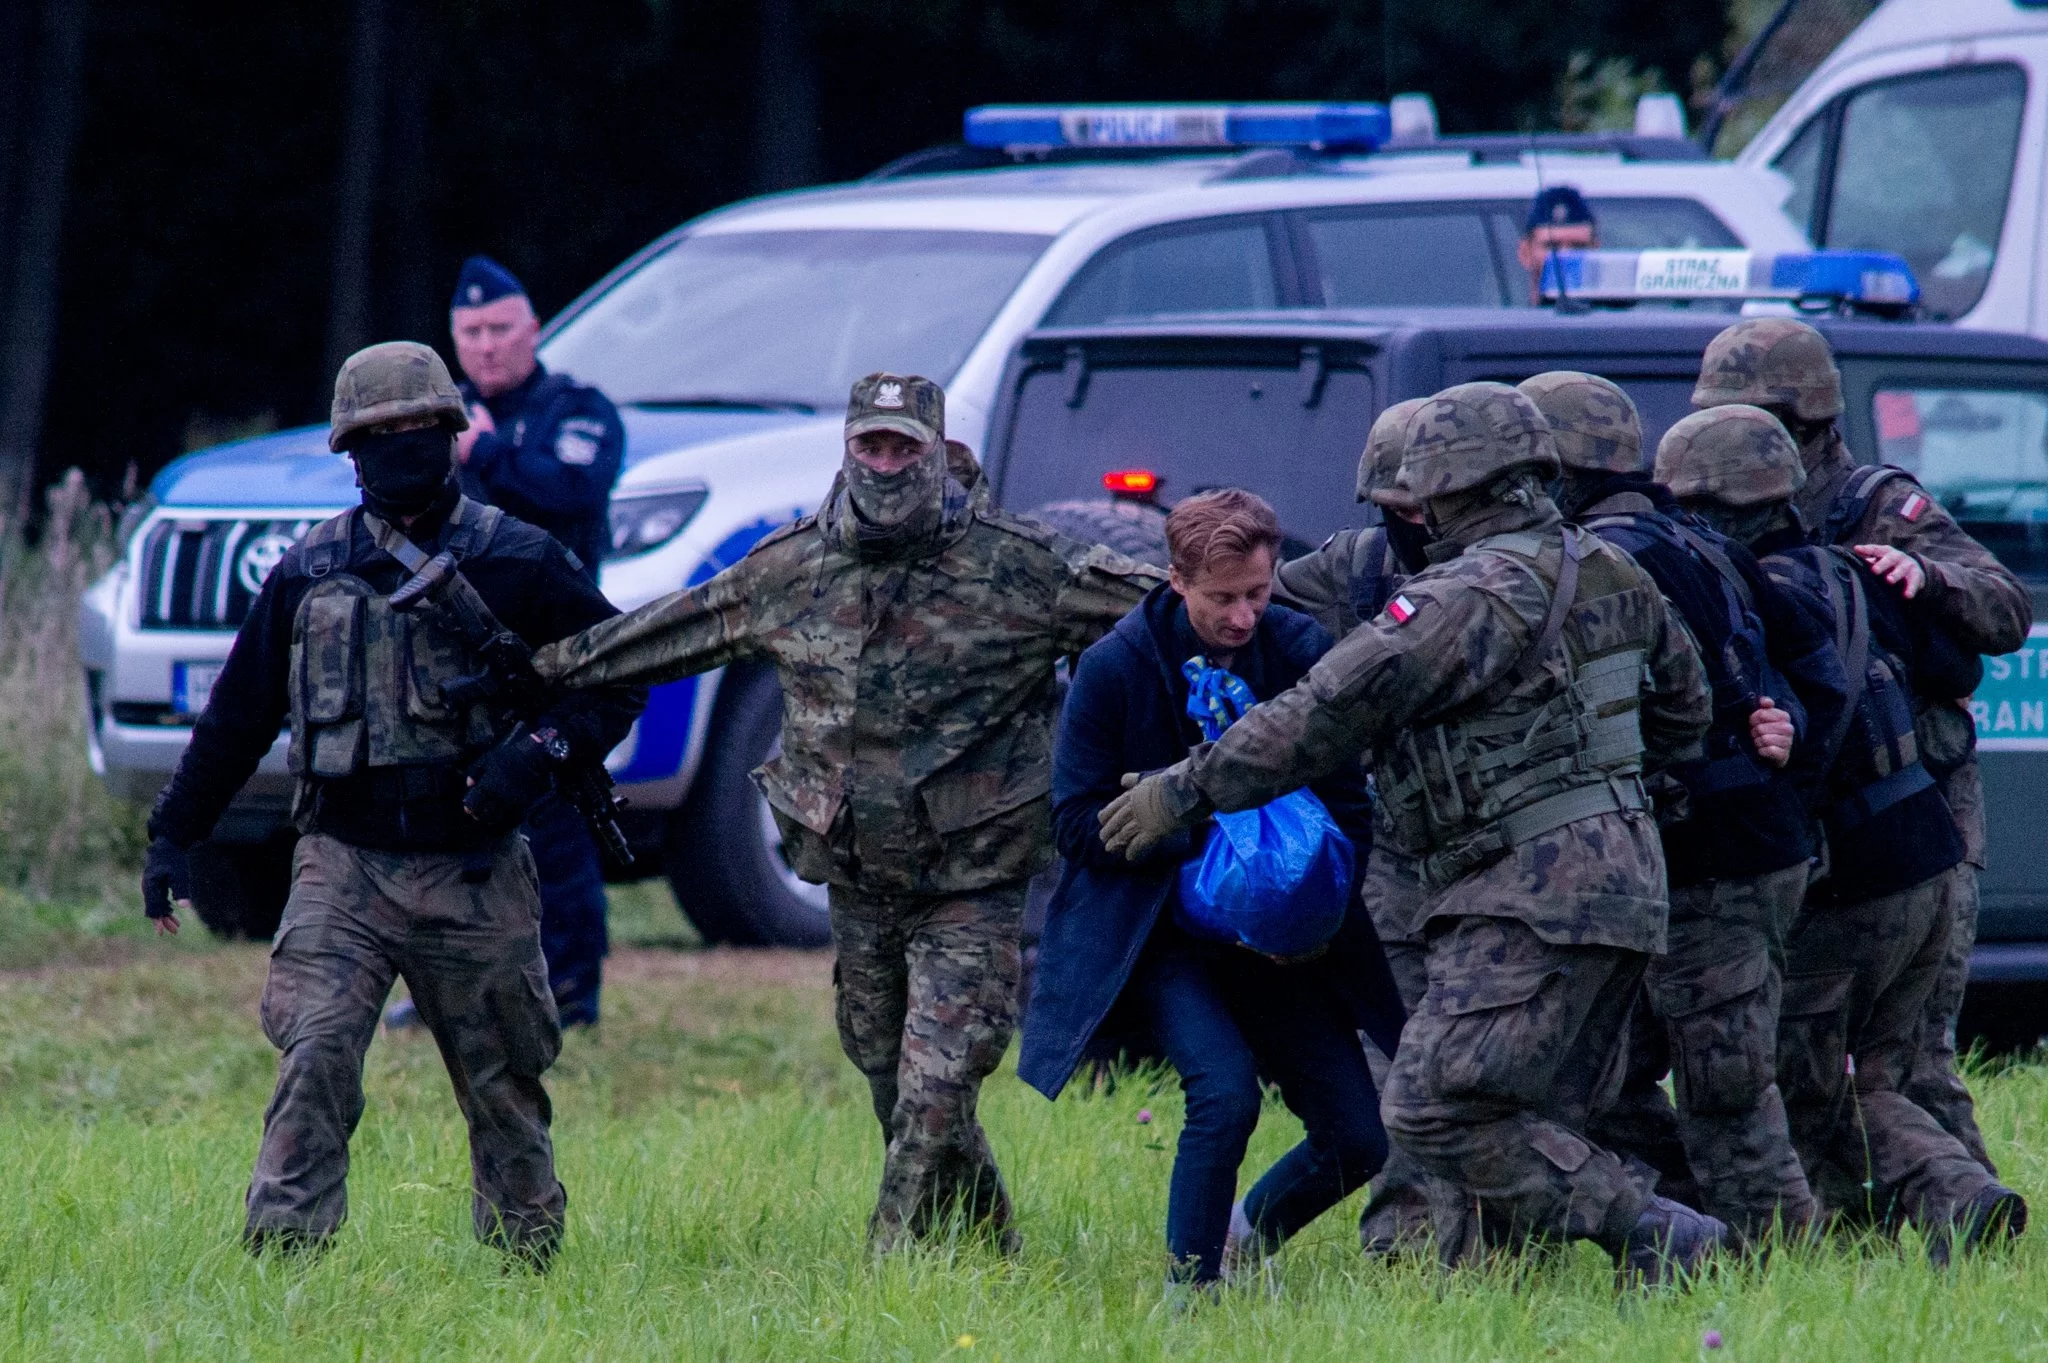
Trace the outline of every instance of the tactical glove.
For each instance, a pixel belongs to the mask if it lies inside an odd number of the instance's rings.
[[[142,880],[142,895],[146,916],[154,921],[174,917],[177,905],[191,899],[189,860],[186,850],[166,837],[159,836],[152,839],[146,848]]]
[[[483,828],[494,833],[512,830],[522,822],[530,810],[551,788],[554,772],[566,756],[566,743],[550,729],[532,733],[522,725],[481,759],[471,773],[472,784],[464,800],[464,808]]]
[[[1125,793],[1105,805],[1098,817],[1105,849],[1135,862],[1183,826],[1194,821],[1206,801],[1181,764],[1142,778],[1134,772],[1122,776]]]

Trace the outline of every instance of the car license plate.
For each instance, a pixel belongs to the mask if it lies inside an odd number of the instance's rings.
[[[220,662],[176,662],[173,667],[172,688],[172,710],[179,715],[197,716],[205,707],[224,665]]]
[[[1985,676],[1969,704],[1976,723],[1980,748],[1992,751],[2048,751],[2048,626],[2036,625],[2024,647],[2014,654],[1985,658]]]

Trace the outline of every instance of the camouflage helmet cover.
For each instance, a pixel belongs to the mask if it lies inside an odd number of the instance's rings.
[[[1801,421],[1831,420],[1844,410],[1840,375],[1827,340],[1809,324],[1792,318],[1745,318],[1724,329],[1711,341],[1704,352],[1700,377],[1691,399],[1693,406],[1703,409],[1735,403],[1788,409]]]
[[[1703,499],[1738,508],[1785,500],[1802,489],[1807,479],[1797,446],[1778,418],[1758,407],[1745,404],[1729,404],[1690,414],[1667,431],[1659,444],[1654,475],[1679,499]]]
[[[421,343],[400,341],[376,344],[356,352],[345,361],[337,375],[331,409],[329,447],[340,453],[355,433],[388,422],[427,416],[458,432],[469,425],[464,404],[444,362],[432,348]]]
[[[1407,421],[1428,399],[1416,398],[1393,404],[1380,413],[1371,427],[1358,467],[1357,497],[1360,502],[1371,501],[1380,506],[1413,510],[1417,503],[1396,488],[1396,483],[1406,446],[1405,433]]]
[[[1560,470],[1555,444],[1543,416],[1534,403],[1512,386],[1496,382],[1474,382],[1449,387],[1428,399],[1412,414],[1405,428],[1406,446],[1397,487],[1419,501],[1480,487],[1505,470],[1534,465],[1543,478],[1555,477]]]
[[[1518,390],[1534,403],[1549,424],[1560,461],[1565,470],[1593,473],[1633,473],[1642,469],[1641,424],[1634,403],[1620,387],[1605,378],[1577,371],[1551,371],[1531,377],[1518,385]]]

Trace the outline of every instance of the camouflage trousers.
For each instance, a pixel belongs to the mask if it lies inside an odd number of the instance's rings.
[[[1017,882],[957,896],[875,895],[835,884],[830,891],[831,924],[837,955],[834,973],[837,1024],[844,1053],[867,1078],[885,1142],[884,1170],[869,1235],[879,1251],[940,1228],[956,1212],[968,1223],[1003,1233],[1011,1218],[1011,1204],[976,1112],[981,1082],[999,1066],[1015,1026],[1025,885]]]
[[[1372,850],[1360,893],[1372,919],[1404,1007],[1411,1016],[1419,1009],[1427,989],[1426,949],[1416,922],[1426,898],[1414,861],[1378,843]],[[1422,1247],[1432,1230],[1432,1179],[1397,1139],[1390,1139],[1387,1161],[1371,1185],[1371,1193],[1361,1215],[1359,1231],[1362,1246],[1370,1254],[1384,1254]],[[1393,1057],[1381,1055],[1375,1046],[1367,1046],[1374,1082],[1384,1094]],[[1452,1205],[1460,1200],[1453,1194],[1438,1200]]]
[[[1968,978],[1971,955],[1976,942],[1979,905],[1978,869],[1966,861],[1948,872],[1946,888],[1952,911],[1950,935],[1939,972],[1922,1013],[1912,1063],[1901,1091],[1916,1105],[1934,1117],[1988,1172],[1997,1173],[1975,1118],[1973,1098],[1957,1071],[1957,1023]]]
[[[1778,1051],[1778,1075],[1794,1140],[1823,1213],[1847,1223],[1894,1227],[1902,1218],[1926,1230],[1944,1230],[1963,1206],[1992,1183],[1991,1175],[1934,1118],[1900,1091],[1914,1057],[1920,1021],[1952,936],[1949,878],[1945,873],[1902,892],[1851,905],[1810,908],[1790,938]]]
[[[1815,1212],[1806,1177],[1792,1146],[1775,1070],[1786,944],[1804,902],[1809,868],[1803,863],[1767,875],[1697,884],[1672,890],[1667,953],[1650,961],[1632,1032],[1626,1077],[1616,1108],[1595,1122],[1594,1134],[1617,1152],[1637,1157],[1660,1173],[1658,1192],[1718,1216],[1746,1240],[1761,1236],[1777,1218],[1790,1230],[1804,1229]],[[1667,1071],[1672,1075],[1676,1110],[1657,1083]]]
[[[1619,1080],[1621,1035],[1647,959],[1640,953],[1612,947],[1550,944],[1516,918],[1437,917],[1427,945],[1427,991],[1408,1021],[1382,1104],[1386,1126],[1423,1169],[1459,1192],[1459,1207],[1469,1211],[1474,1242],[1435,1207],[1438,1251],[1451,1263],[1477,1248],[1518,1250],[1534,1243],[1590,1238],[1616,1254],[1648,1201],[1646,1181],[1582,1134],[1591,1115],[1611,1105]]]
[[[538,890],[533,863],[523,838],[507,837],[493,855],[488,880],[467,884],[458,855],[380,853],[313,833],[297,843],[290,894],[274,944],[260,1008],[263,1030],[280,1053],[279,1073],[247,1199],[247,1237],[252,1246],[274,1239],[322,1239],[345,1218],[349,1142],[363,1112],[362,1066],[392,982],[402,976],[444,1059],[470,1138],[474,1229],[482,1241],[544,1263],[560,1240],[567,1195],[556,1177],[550,1135],[551,1105],[540,1078],[558,1056],[561,1037],[540,943]]]

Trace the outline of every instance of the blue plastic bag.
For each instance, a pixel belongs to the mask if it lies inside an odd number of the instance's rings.
[[[1303,788],[1255,809],[1214,815],[1217,829],[1200,856],[1181,866],[1175,917],[1184,929],[1207,939],[1240,944],[1270,956],[1289,957],[1307,955],[1325,945],[1341,926],[1351,895],[1355,849],[1316,795]],[[1212,741],[1256,702],[1239,677],[1198,658],[1183,664],[1190,686],[1188,710]]]

